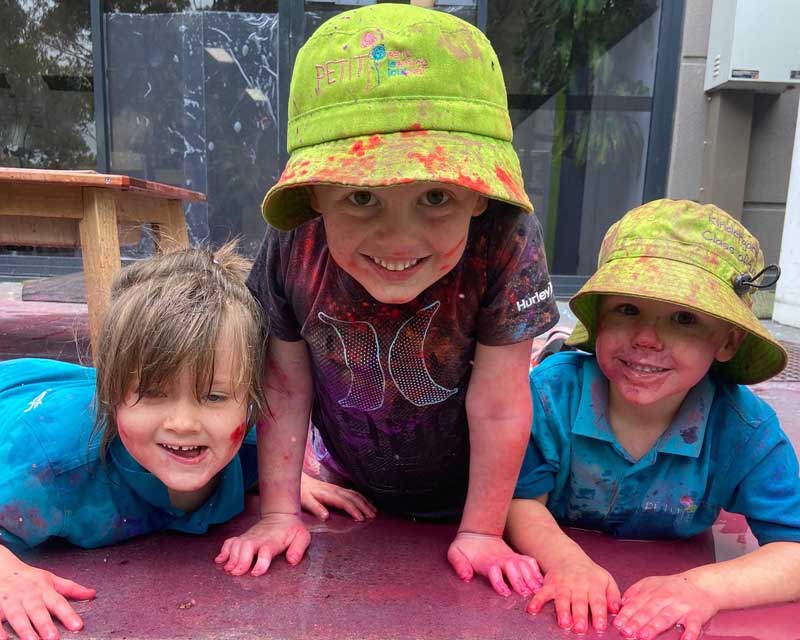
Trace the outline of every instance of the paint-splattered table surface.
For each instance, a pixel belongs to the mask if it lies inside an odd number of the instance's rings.
[[[458,580],[446,564],[445,553],[456,526],[452,524],[416,523],[384,516],[371,523],[357,524],[339,515],[323,526],[309,518],[314,534],[313,546],[300,566],[290,567],[281,559],[275,561],[267,577],[227,577],[211,560],[226,537],[245,528],[254,520],[257,496],[248,496],[248,510],[241,517],[203,537],[174,534],[156,534],[110,548],[88,551],[65,547],[50,548],[28,560],[98,590],[97,600],[76,605],[87,626],[82,632],[63,635],[70,638],[166,639],[171,638],[214,639],[244,638],[373,639],[424,638],[428,639],[535,640],[576,637],[556,627],[551,604],[536,618],[525,614],[525,599],[518,597],[500,598],[480,578],[467,585]],[[723,514],[711,533],[688,541],[650,542],[622,541],[587,532],[571,532],[595,560],[610,570],[623,589],[645,575],[674,573],[695,565],[734,556],[755,545],[742,517]],[[797,640],[800,636],[800,603],[720,613],[706,626],[705,640]],[[796,445],[800,442],[800,417],[795,409],[800,399],[800,384],[776,383],[761,384],[756,390],[776,407],[784,427]],[[588,633],[582,638],[612,640],[620,637],[613,629],[603,634]],[[680,635],[677,629],[659,636],[665,640],[677,640]]]

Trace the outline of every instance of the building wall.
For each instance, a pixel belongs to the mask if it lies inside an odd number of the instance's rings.
[[[767,263],[779,261],[781,236],[786,204],[790,166],[800,91],[789,90],[779,94],[759,94],[755,95],[742,221],[760,239]],[[681,58],[667,191],[667,197],[700,200],[702,185],[703,143],[705,135],[708,104],[708,97],[703,91],[712,4],[712,0],[686,0]]]

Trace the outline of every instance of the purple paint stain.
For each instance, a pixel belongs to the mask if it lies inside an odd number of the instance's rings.
[[[698,438],[698,427],[694,426],[689,428],[681,430],[680,433],[685,443],[692,444],[696,442]]]

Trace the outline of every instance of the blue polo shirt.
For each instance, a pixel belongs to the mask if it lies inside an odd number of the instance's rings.
[[[99,460],[99,438],[90,439],[94,421],[95,369],[44,359],[20,359],[0,363],[0,543],[18,551],[37,545],[52,537],[62,538],[86,549],[113,544],[141,534],[167,529],[203,534],[211,524],[226,522],[244,510],[244,490],[257,481],[257,464],[254,431],[249,434],[240,452],[221,472],[216,490],[202,506],[191,513],[171,507],[166,486],[131,457],[119,439],[114,440],[104,463]]]
[[[550,357],[532,370],[530,380],[534,411],[533,429],[514,496],[518,498],[533,498],[548,493],[547,507],[563,525],[604,531],[616,536],[633,539],[690,537],[710,528],[722,509],[744,515],[760,544],[776,541],[800,541],[800,484],[797,457],[772,408],[745,387],[726,383],[708,375],[689,392],[671,425],[642,459],[634,460],[619,443],[608,421],[608,383],[592,355],[567,351]]]

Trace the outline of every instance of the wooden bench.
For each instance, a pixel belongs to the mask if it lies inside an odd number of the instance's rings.
[[[111,281],[120,267],[120,241],[127,243],[136,242],[142,224],[152,226],[157,249],[162,253],[171,246],[188,246],[188,235],[183,212],[183,201],[206,201],[206,194],[122,175],[111,175],[88,171],[68,171],[0,168],[0,245],[13,246],[80,247],[82,253],[92,350],[95,354],[102,318],[109,302]]]

